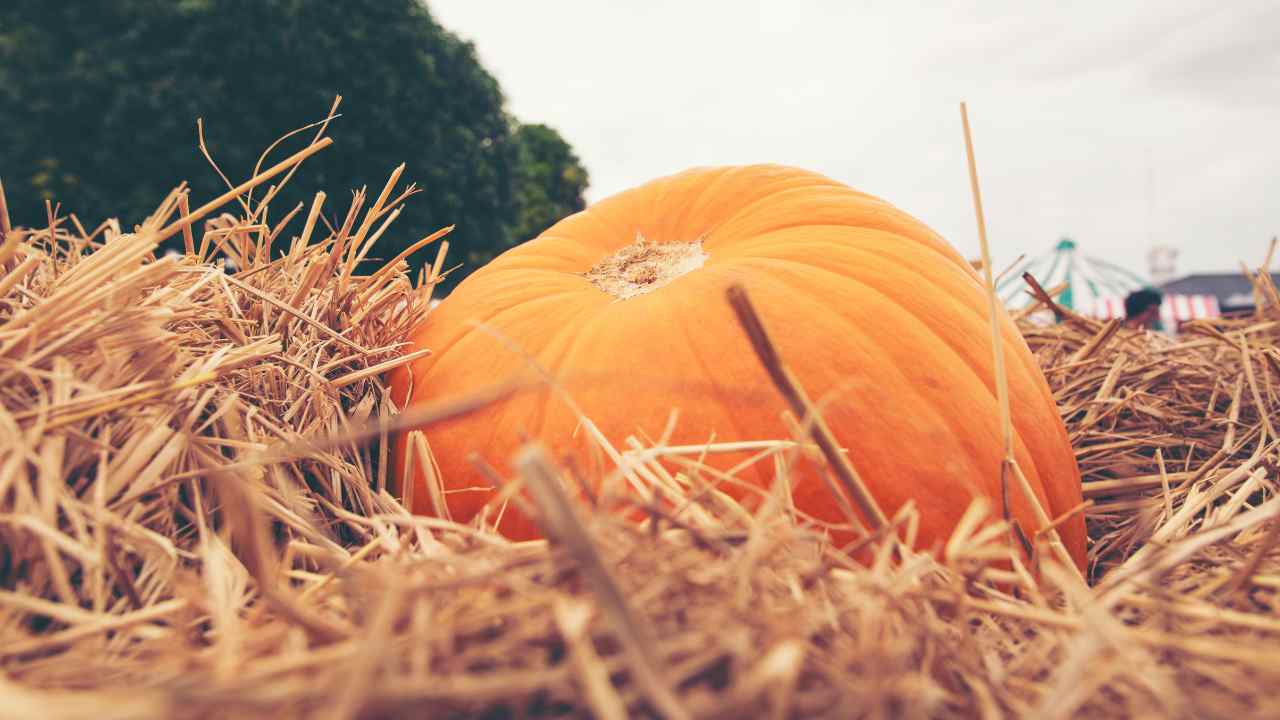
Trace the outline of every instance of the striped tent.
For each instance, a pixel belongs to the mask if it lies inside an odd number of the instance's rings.
[[[1168,329],[1173,329],[1183,322],[1198,319],[1219,317],[1221,313],[1217,297],[1210,294],[1165,294],[1160,310],[1161,324]],[[1097,298],[1090,313],[1092,317],[1103,320],[1125,317],[1124,297],[1108,296]]]

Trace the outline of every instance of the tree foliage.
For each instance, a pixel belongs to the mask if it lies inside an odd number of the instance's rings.
[[[343,95],[342,116],[331,128],[336,144],[308,161],[274,206],[282,212],[320,188],[334,194],[369,184],[375,193],[392,167],[407,162],[406,176],[425,190],[407,203],[394,233],[388,233],[371,254],[386,260],[406,244],[446,224],[456,224],[451,257],[487,258],[525,232],[527,214],[545,220],[556,211],[521,206],[522,197],[554,199],[556,208],[571,207],[559,190],[530,189],[526,183],[550,177],[543,171],[520,168],[522,157],[542,157],[525,149],[524,131],[507,116],[498,82],[480,65],[473,47],[439,25],[424,5],[414,0],[108,0],[101,2],[9,1],[0,4],[0,171],[17,223],[37,223],[45,219],[44,198],[52,198],[88,221],[117,215],[127,227],[140,222],[178,181],[190,180],[194,199],[210,198],[227,187],[198,151],[195,118],[203,119],[208,150],[232,183],[249,176],[262,150],[286,132],[325,115],[336,95]],[[282,144],[273,155],[276,160],[301,147],[309,136],[306,132]],[[549,129],[538,145],[559,143],[566,159],[573,156],[567,145]],[[331,221],[346,203],[331,201],[327,209]],[[420,266],[429,250],[410,260]]]
[[[519,127],[514,134],[518,153],[517,174],[518,214],[512,239],[518,243],[534,237],[565,216],[584,209],[583,195],[588,183],[588,175],[570,145],[554,130],[544,125],[528,124]]]
[[[585,208],[584,194],[590,177],[569,144],[553,129],[545,125],[513,123],[512,141],[515,147],[515,168],[514,181],[516,217],[504,243],[469,248],[464,259],[468,268],[479,267],[503,251],[535,237],[559,220]],[[456,284],[457,278],[450,277],[446,287]]]

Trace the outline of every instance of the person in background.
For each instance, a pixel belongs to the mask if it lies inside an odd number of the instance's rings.
[[[1135,328],[1144,329],[1160,330],[1160,310],[1163,300],[1163,294],[1153,288],[1143,288],[1130,293],[1125,299],[1126,326]]]

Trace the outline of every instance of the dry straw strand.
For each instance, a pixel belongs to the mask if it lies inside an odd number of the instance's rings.
[[[990,252],[966,104],[962,102],[960,108],[970,182],[983,262],[986,290],[989,301],[989,314],[999,410],[1003,438],[1004,458],[1001,468],[1001,486],[1005,496],[1004,514],[1008,519],[1007,492],[1008,475],[1012,473],[1025,499],[1035,514],[1039,526],[1035,533],[1047,532],[1051,549],[1059,561],[1069,568],[1076,568],[1054,525],[1018,464],[1013,451],[1013,431],[1003,342],[1000,329],[1000,310],[991,269]]]

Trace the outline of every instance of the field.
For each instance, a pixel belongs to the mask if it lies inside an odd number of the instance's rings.
[[[518,475],[550,540],[512,543],[482,528],[408,514],[390,487],[387,438],[398,429],[474,411],[517,388],[496,385],[487,396],[450,396],[403,414],[391,406],[383,376],[403,361],[398,343],[430,300],[432,283],[446,268],[444,230],[417,243],[442,247],[433,269],[411,283],[401,257],[370,274],[358,274],[359,259],[417,189],[401,187],[399,170],[377,194],[357,193],[346,212],[320,193],[309,208],[270,208],[271,187],[328,142],[319,140],[221,197],[193,208],[180,187],[133,233],[110,222],[91,229],[51,208],[47,228],[10,228],[0,199],[0,717],[532,717],[657,715],[667,717],[1275,717],[1279,666],[1280,508],[1275,493],[1278,436],[1271,419],[1280,386],[1280,298],[1266,273],[1257,274],[1258,315],[1190,324],[1177,341],[1073,315],[1041,296],[1062,322],[1021,326],[1055,393],[1084,477],[1091,560],[1087,580],[1040,552],[1028,564],[1008,553],[999,509],[976,503],[949,542],[932,554],[908,550],[915,520],[909,507],[865,547],[868,563],[856,563],[792,515],[779,494],[751,511],[670,468],[697,462],[698,452],[640,438],[617,449],[668,502],[650,505],[646,524],[625,523],[604,507],[571,505],[562,489],[565,471],[535,445],[521,452]],[[760,439],[764,461],[814,450],[804,438]],[[185,253],[159,256],[158,245],[182,237]]]

